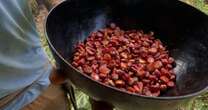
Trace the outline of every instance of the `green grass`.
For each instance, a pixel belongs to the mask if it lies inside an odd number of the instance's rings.
[[[204,4],[206,3],[202,1],[204,0],[195,0],[194,5],[195,6],[199,9],[207,14],[208,14],[208,4]]]
[[[205,13],[208,14],[208,4],[205,3],[205,0],[180,0],[183,1],[195,7]]]

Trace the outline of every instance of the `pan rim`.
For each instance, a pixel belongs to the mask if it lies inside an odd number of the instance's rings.
[[[138,97],[146,99],[157,100],[177,100],[190,98],[200,95],[204,93],[208,90],[208,85],[204,88],[196,92],[187,94],[186,95],[178,96],[172,96],[156,97],[148,96],[136,94],[133,94],[126,91],[123,91],[117,88],[106,85],[98,81],[96,81],[90,78],[90,76],[89,76],[78,71],[78,70],[62,57],[62,56],[55,48],[52,44],[48,36],[47,29],[46,27],[48,19],[51,14],[55,9],[59,7],[63,4],[67,2],[71,2],[66,0],[65,0],[61,2],[52,8],[49,12],[45,20],[44,25],[44,30],[45,36],[47,40],[47,41],[51,48],[50,50],[55,52],[54,53],[63,61],[63,62],[72,68],[77,72],[90,80],[103,86],[113,90],[116,92],[120,92],[126,94],[130,96]],[[180,2],[186,5],[189,5],[187,4],[186,4],[180,1],[176,1],[179,2]],[[202,13],[201,10],[200,12]]]

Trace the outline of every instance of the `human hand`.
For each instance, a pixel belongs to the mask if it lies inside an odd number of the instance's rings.
[[[62,84],[66,82],[66,75],[60,70],[55,67],[53,67],[52,71],[49,78],[52,84],[57,85],[58,85]]]

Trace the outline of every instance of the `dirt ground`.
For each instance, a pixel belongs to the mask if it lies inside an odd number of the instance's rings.
[[[41,35],[42,36],[44,36],[44,23],[46,18],[48,14],[48,10],[44,4],[40,4],[37,8],[38,8],[38,11],[35,15],[34,13],[37,28],[39,32]],[[51,5],[50,3],[50,5],[54,6],[60,3],[62,1],[60,0],[50,0]],[[36,10],[35,8],[34,10]]]

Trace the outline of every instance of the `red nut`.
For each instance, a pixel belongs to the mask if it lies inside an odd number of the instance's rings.
[[[125,82],[122,80],[116,80],[115,82],[116,86],[122,87],[120,86],[125,86]]]
[[[107,85],[118,88],[122,90],[137,94],[151,96],[155,97],[160,95],[161,92],[164,92],[170,88],[175,87],[176,75],[173,70],[175,65],[173,58],[169,56],[169,52],[166,50],[166,46],[164,46],[160,40],[153,37],[154,33],[152,32],[146,34],[141,30],[129,30],[125,31],[121,29],[112,22],[107,28],[101,29],[96,32],[92,32],[86,40],[76,45],[71,64],[80,71],[90,76],[94,80],[99,81]]]
[[[160,79],[161,80],[166,83],[170,82],[169,81],[169,78],[168,78],[165,76],[161,76]]]
[[[174,59],[171,57],[170,56],[168,60],[169,62],[170,63],[174,63]]]
[[[90,66],[86,65],[83,66],[83,71],[88,74],[91,74],[92,72],[92,68]]]
[[[112,59],[110,54],[104,54],[104,55],[103,59],[108,61]]]
[[[115,73],[114,72],[111,76],[113,80],[118,80],[119,79],[119,75]]]
[[[148,63],[153,63],[154,62],[154,58],[152,57],[148,57],[147,60]]]
[[[93,55],[95,54],[94,49],[90,47],[87,47],[85,48],[88,54]]]
[[[107,74],[110,73],[110,69],[105,65],[101,65],[99,68],[99,72],[103,74]]]
[[[167,84],[168,87],[174,87],[175,85],[176,84],[172,81],[169,81]]]
[[[137,91],[132,87],[128,87],[127,90],[128,91],[133,93]]]
[[[153,54],[157,53],[158,49],[157,51],[157,48],[153,48],[155,47],[148,49],[148,53],[149,52]]]
[[[100,80],[99,75],[94,73],[91,74],[92,79],[96,80],[96,81]]]
[[[128,58],[128,57],[127,53],[123,52],[119,55],[122,55],[120,56],[126,59]]]
[[[160,86],[160,90],[163,91],[167,90],[167,85],[163,84],[161,85]]]
[[[94,56],[90,56],[86,58],[88,59],[86,60],[91,61],[95,59],[95,57]]]
[[[155,62],[154,63],[154,68],[157,69],[161,68],[163,65],[161,61],[157,61]]]

